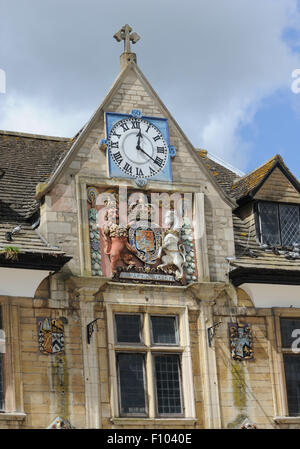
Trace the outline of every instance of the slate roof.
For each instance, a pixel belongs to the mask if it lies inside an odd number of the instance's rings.
[[[210,171],[215,178],[220,187],[221,187],[227,196],[232,197],[231,193],[233,184],[235,180],[239,179],[240,177],[239,175],[220,164],[215,161],[209,157],[206,150],[202,150],[196,149],[198,155],[202,158],[205,165]]]
[[[11,232],[14,228],[11,223],[0,223],[0,266],[3,267],[42,269],[49,271],[57,271],[67,262],[72,258],[66,255],[60,248],[49,245],[45,240],[38,232],[30,226],[25,224],[21,224],[21,230],[12,236],[12,241],[8,241],[6,238],[6,233]],[[15,258],[8,257],[11,255],[10,250],[15,251]]]
[[[0,222],[28,222],[38,209],[39,205],[35,198],[35,188],[38,183],[45,182],[67,152],[71,145],[71,139],[59,138],[0,131]]]
[[[257,237],[255,226],[255,217],[253,213],[247,219],[243,220],[234,214],[233,219],[235,243],[236,255],[237,259],[231,262],[232,267],[251,268],[255,268],[268,270],[272,269],[300,271],[300,257],[293,258],[295,255],[292,249],[285,249],[266,247],[266,245],[261,245]]]
[[[49,245],[43,238],[36,229],[32,229],[31,225],[22,224],[21,229],[18,233],[12,236],[12,241],[10,242],[6,240],[5,235],[6,232],[10,232],[13,228],[11,223],[1,223],[0,242],[0,252],[4,248],[10,246],[17,247],[21,253],[45,253],[55,255],[59,255],[64,253],[57,247]]]
[[[71,145],[71,139],[35,135],[23,133],[0,131],[0,266],[29,267],[39,268],[43,266],[50,270],[57,270],[70,258],[58,248],[50,246],[31,225],[37,220],[39,205],[35,198],[36,188],[37,183],[45,182],[67,152]],[[12,261],[6,258],[4,249],[11,246],[18,248],[18,261]],[[20,233],[14,235],[11,242],[5,238],[6,232],[14,229],[18,223],[22,226]]]
[[[239,200],[250,195],[252,193],[256,192],[266,179],[268,175],[272,172],[275,167],[280,167],[281,169],[300,193],[300,183],[290,171],[280,155],[276,155],[259,167],[247,174],[241,177],[241,176],[229,169],[214,161],[213,159],[209,158],[207,151],[203,150],[197,150],[207,168],[209,169],[219,185],[229,197],[235,200]]]
[[[283,159],[280,155],[276,155],[259,167],[248,174],[240,178],[235,180],[232,185],[230,195],[236,199],[240,199],[247,196],[252,193],[255,193],[263,183],[269,174],[273,171],[276,166],[280,167],[281,169],[300,192],[300,184],[284,163]]]

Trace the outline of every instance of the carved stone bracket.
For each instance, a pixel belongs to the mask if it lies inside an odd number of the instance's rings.
[[[201,301],[212,302],[214,302],[221,293],[226,291],[227,285],[225,282],[196,282],[198,283],[193,283],[188,285],[187,289],[190,290],[194,297]]]
[[[107,278],[103,278],[86,276],[88,277],[80,276],[70,276],[66,281],[67,286],[69,290],[76,294],[74,296],[79,296],[81,300],[90,301],[95,300],[95,295],[101,291],[105,289],[107,282],[111,279]]]

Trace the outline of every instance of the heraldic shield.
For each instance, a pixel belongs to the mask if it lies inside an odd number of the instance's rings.
[[[157,225],[144,221],[140,221],[135,223],[130,227],[128,232],[129,240],[130,245],[135,248],[137,252],[136,255],[141,261],[147,264],[154,264],[158,257],[161,245],[161,234],[160,229]]]
[[[38,334],[39,348],[41,353],[46,354],[59,354],[64,352],[64,326],[63,322],[59,319],[44,318],[40,318],[38,321]]]

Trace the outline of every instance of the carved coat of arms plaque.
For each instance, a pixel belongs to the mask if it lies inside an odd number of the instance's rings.
[[[154,264],[158,258],[161,245],[161,233],[160,229],[157,225],[147,222],[142,221],[138,221],[130,226],[128,234],[129,240],[130,245],[137,250],[136,256],[143,262],[147,264]]]
[[[233,359],[238,360],[244,360],[253,358],[253,340],[252,335],[251,328],[249,324],[241,325],[236,324],[238,323],[229,323],[228,328],[229,326],[229,335],[231,355]]]
[[[41,353],[46,354],[59,354],[64,352],[64,326],[63,322],[59,319],[45,318],[38,318],[38,337],[39,349]]]

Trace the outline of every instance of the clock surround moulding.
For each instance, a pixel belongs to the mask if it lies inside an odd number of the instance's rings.
[[[126,114],[113,112],[105,112],[106,136],[108,138],[100,140],[99,145],[100,149],[107,149],[108,168],[109,176],[111,177],[135,179],[137,184],[142,186],[146,184],[148,180],[172,182],[172,175],[171,158],[176,156],[176,150],[169,142],[168,118],[143,116],[140,110],[134,109],[130,114]]]

